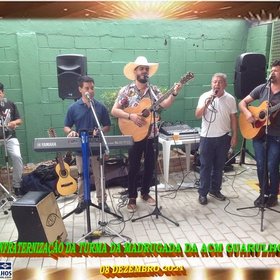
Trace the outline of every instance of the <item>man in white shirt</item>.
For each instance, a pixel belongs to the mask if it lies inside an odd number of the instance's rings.
[[[224,201],[226,198],[221,192],[222,179],[223,171],[227,157],[228,152],[230,148],[236,146],[237,142],[237,108],[235,99],[232,95],[225,91],[227,84],[227,78],[225,74],[221,73],[217,73],[213,75],[211,83],[211,90],[202,94],[199,99],[195,114],[197,118],[202,118],[200,146],[199,150],[200,154],[200,176],[199,199],[200,204],[205,205],[208,203],[207,198],[207,194],[219,200]]]

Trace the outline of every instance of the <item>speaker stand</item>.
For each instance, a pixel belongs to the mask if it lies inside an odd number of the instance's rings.
[[[240,158],[239,165],[245,164],[250,165],[249,163],[245,163],[245,155],[247,154],[252,158],[255,160],[255,158],[253,154],[246,148],[246,140],[247,139],[243,138],[242,143],[240,150],[236,153],[229,159],[227,161],[225,164],[226,165],[228,164],[239,155],[240,155]],[[250,164],[253,165],[255,164]]]

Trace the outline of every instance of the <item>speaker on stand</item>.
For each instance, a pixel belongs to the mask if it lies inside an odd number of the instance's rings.
[[[234,89],[235,95],[237,99],[242,99],[246,97],[254,88],[261,84],[266,82],[266,59],[263,54],[253,53],[242,53],[236,60],[234,82]],[[247,153],[250,157],[254,158],[254,156],[246,147],[246,140],[247,139],[243,138],[242,143],[240,150],[236,153],[230,158],[227,160],[226,164],[236,158],[236,156],[240,155],[240,165],[245,163],[245,154]]]
[[[263,54],[251,53],[242,53],[236,60],[235,70],[234,89],[235,95],[238,99],[242,99],[248,95],[255,87],[261,84],[266,82],[266,59]]]
[[[85,56],[77,54],[63,54],[56,57],[57,66],[58,88],[59,97],[63,99],[73,99],[78,100],[81,96],[78,87],[77,81],[80,76],[87,75],[87,60]]]

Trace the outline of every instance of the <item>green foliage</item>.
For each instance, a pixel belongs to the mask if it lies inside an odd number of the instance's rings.
[[[112,89],[112,91],[106,91],[100,94],[99,99],[106,107],[109,111],[111,110],[113,106],[117,96],[119,90],[117,89]]]

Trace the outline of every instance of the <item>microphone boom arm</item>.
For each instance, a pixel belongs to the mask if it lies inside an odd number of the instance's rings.
[[[104,143],[105,149],[105,154],[108,155],[109,155],[109,148],[105,137],[103,132],[99,121],[94,108],[93,103],[93,102],[87,94],[86,93],[86,97],[87,97],[93,114],[98,127],[99,132],[101,136],[102,142]]]

